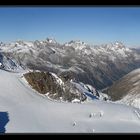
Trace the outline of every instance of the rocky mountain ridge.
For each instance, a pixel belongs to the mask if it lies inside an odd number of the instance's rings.
[[[140,52],[135,49],[128,48],[120,42],[111,43],[98,46],[99,45],[89,45],[81,41],[71,41],[67,43],[61,44],[56,41],[57,40],[47,38],[46,40],[42,41],[18,41],[7,44],[1,43],[0,50],[5,56],[9,56],[17,61],[17,63],[27,68],[37,70],[54,72],[59,76],[64,75],[67,77],[72,77],[78,81],[83,83],[92,85],[98,89],[102,89],[107,87],[113,84],[113,82],[119,79],[126,74],[135,69],[140,67]]]

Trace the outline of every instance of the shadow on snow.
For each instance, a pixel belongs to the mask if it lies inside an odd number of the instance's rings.
[[[97,97],[89,93],[85,92],[84,92],[87,96],[94,100],[95,99],[99,99]]]
[[[0,112],[0,133],[5,133],[5,127],[9,120],[8,112]]]

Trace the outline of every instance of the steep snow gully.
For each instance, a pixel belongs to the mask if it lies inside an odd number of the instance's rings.
[[[3,133],[28,133],[32,132],[34,133],[38,132],[45,133],[57,133],[55,132],[64,133],[80,133],[89,133],[112,132],[122,132],[120,133],[127,132],[140,132],[140,126],[139,109],[134,108],[129,106],[102,101],[94,99],[93,101],[82,103],[70,103],[53,101],[49,99],[45,96],[39,94],[30,87],[22,76],[23,72],[17,73],[11,73],[6,71],[0,70],[0,124],[3,128],[0,127],[0,132]],[[6,121],[2,121],[3,118]]]

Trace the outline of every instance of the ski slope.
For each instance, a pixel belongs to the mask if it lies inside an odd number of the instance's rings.
[[[140,133],[140,110],[129,106],[118,104],[113,103],[109,103],[102,101],[98,100],[94,100],[91,102],[81,103],[83,104],[75,103],[65,103],[49,100],[46,96],[42,96],[32,89],[22,77],[22,73],[11,73],[6,71],[0,70],[0,112],[8,112],[9,120],[5,127],[5,133],[34,133],[38,132],[39,133],[93,133],[118,132],[124,133],[125,132],[129,132]]]

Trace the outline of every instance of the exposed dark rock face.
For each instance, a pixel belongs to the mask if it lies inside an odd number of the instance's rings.
[[[50,72],[32,72],[24,74],[24,76],[28,82],[32,87],[32,88],[36,90],[40,93],[43,94],[47,94],[51,99],[67,101],[70,102],[75,99],[80,99],[78,100],[82,101],[86,100],[86,96],[82,93],[79,90],[76,86],[68,81],[63,82],[60,78],[59,81],[60,79],[60,83],[59,83],[57,78],[53,76]]]

